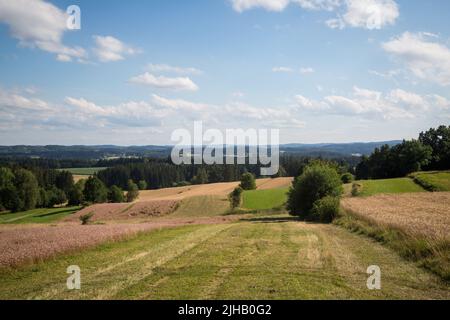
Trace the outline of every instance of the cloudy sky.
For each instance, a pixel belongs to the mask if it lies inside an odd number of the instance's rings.
[[[220,0],[84,1],[0,0],[0,145],[29,144],[107,144],[130,145],[169,144],[172,131],[178,128],[192,128],[195,120],[203,120],[205,128],[280,128],[282,143],[376,141],[417,137],[418,132],[440,124],[450,124],[450,0]],[[68,30],[66,10],[72,4],[81,8],[81,30]]]

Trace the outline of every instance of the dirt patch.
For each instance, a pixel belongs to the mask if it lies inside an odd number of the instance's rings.
[[[66,221],[78,221],[80,216],[92,213],[93,215],[90,221],[100,221],[123,220],[156,217],[167,215],[175,211],[178,206],[178,202],[173,200],[156,200],[154,201],[149,201],[133,203],[105,204],[98,204],[87,207],[66,219]]]
[[[411,235],[418,235],[438,239],[448,240],[450,236],[450,192],[443,192],[441,193],[418,193],[395,195],[379,195],[368,197],[344,198],[341,203],[344,210],[348,210],[357,215],[381,225],[397,227]]]

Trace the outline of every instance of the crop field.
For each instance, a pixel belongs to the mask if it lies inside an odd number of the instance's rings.
[[[179,200],[191,197],[209,195],[226,197],[231,191],[239,185],[239,182],[224,182],[226,183],[221,183],[197,185],[188,186],[155,190],[151,190],[141,191],[138,201],[159,200],[166,200],[170,199],[175,200]],[[287,187],[292,183],[292,178],[267,178],[265,179],[257,179],[256,184],[259,190]]]
[[[216,184],[148,191],[134,203],[93,205],[77,212],[78,207],[35,210],[31,212],[0,215],[0,299],[350,299],[450,299],[450,291],[446,277],[448,257],[450,193],[379,194],[375,196],[347,198],[342,199],[342,207],[359,219],[381,227],[383,235],[391,237],[391,230],[399,230],[416,241],[424,241],[426,252],[433,251],[433,255],[419,261],[407,259],[385,241],[378,243],[362,232],[349,232],[344,224],[325,225],[301,222],[281,211],[275,214],[261,211],[282,206],[286,200],[286,193],[292,179],[265,179],[258,181],[258,190],[244,192],[243,209],[262,210],[258,213],[231,214],[227,194],[237,183]],[[77,264],[81,269],[81,290],[69,291],[66,287],[66,267]],[[367,267],[371,265],[379,265],[382,271],[382,290],[367,290]],[[92,225],[80,226],[79,216],[93,211]],[[404,191],[405,183],[395,180],[390,190]],[[410,249],[409,242],[401,242],[400,247]]]
[[[16,213],[4,213],[0,214],[0,224],[13,224],[42,223],[42,224],[55,222],[71,215],[80,210],[80,207],[67,207],[47,209],[37,209]]]
[[[422,186],[426,189],[432,191],[450,191],[450,171],[444,172],[420,172],[412,174],[411,176],[418,184]]]
[[[361,196],[369,196],[379,194],[391,194],[406,193],[423,192],[427,191],[417,184],[410,178],[399,178],[395,179],[370,180],[358,181],[357,182],[363,185]]]
[[[276,189],[257,190],[245,191],[243,194],[243,208],[247,209],[260,210],[265,210],[269,209],[278,208],[284,205],[287,200],[287,196],[288,188],[280,188]]]
[[[231,223],[187,226],[157,230],[121,242],[109,243],[81,252],[61,256],[43,263],[25,266],[15,269],[0,269],[0,299],[243,299],[450,299],[450,290],[436,277],[410,263],[406,262],[388,249],[368,239],[350,233],[332,225],[314,225],[298,222],[286,216],[256,217]],[[378,264],[383,271],[383,290],[370,291],[366,289],[367,265]],[[66,269],[68,265],[78,265],[81,269],[81,290],[68,291],[65,285],[67,276]]]

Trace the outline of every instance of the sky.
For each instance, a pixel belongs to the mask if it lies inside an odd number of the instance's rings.
[[[204,129],[280,129],[280,143],[315,143],[377,141],[417,138],[419,132],[450,122],[450,0],[162,0],[140,1],[101,0],[89,1],[0,0],[0,145],[44,145],[51,144],[74,145],[153,145],[172,144],[171,135],[176,129],[184,128],[193,131],[194,121],[203,121]],[[68,28],[67,21],[73,21],[66,10],[74,4],[80,8],[80,29]]]

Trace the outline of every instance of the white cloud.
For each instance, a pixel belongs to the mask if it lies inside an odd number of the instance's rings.
[[[145,73],[134,77],[129,80],[131,83],[144,85],[153,87],[161,89],[183,90],[192,91],[197,91],[198,87],[190,78],[186,77],[176,77],[172,78],[163,76],[156,76],[147,72]]]
[[[315,72],[315,70],[314,69],[310,67],[305,67],[307,68],[302,68],[300,69],[300,73],[305,75],[306,74],[310,74]]]
[[[269,11],[283,11],[291,2],[306,10],[338,11],[337,17],[329,19],[325,22],[329,27],[335,29],[342,29],[348,26],[369,29],[380,29],[386,26],[394,24],[399,16],[399,11],[397,3],[393,0],[231,0],[235,10],[241,12],[255,8],[262,8]]]
[[[392,0],[347,0],[347,10],[342,18],[346,25],[353,27],[359,27],[369,29],[380,29],[385,26],[389,25],[393,25],[399,16],[399,11],[397,3]]]
[[[434,107],[445,109],[449,102],[445,98],[435,95],[422,96],[418,94],[399,89],[393,90],[386,94],[376,91],[361,88],[354,86],[352,96],[343,96],[335,95],[327,96],[320,100],[313,100],[300,95],[294,97],[296,105],[299,110],[327,115],[356,116],[371,119],[408,119],[423,116],[423,110],[433,110]]]
[[[410,72],[416,77],[420,79],[436,83],[445,86],[450,85],[450,50],[446,45],[436,42],[434,37],[430,37],[423,33],[415,33],[405,32],[400,36],[394,38],[387,42],[382,44],[383,49],[397,58],[404,63]]]
[[[27,97],[19,93],[12,91],[4,90],[0,88],[0,110],[12,110],[35,111],[45,111],[52,110],[48,103],[40,99],[31,97]]]
[[[255,8],[263,8],[269,11],[282,11],[286,8],[290,1],[291,0],[231,0],[232,5],[234,10],[238,12],[243,12],[243,11]]]
[[[98,59],[102,62],[111,62],[115,61],[124,60],[126,55],[132,55],[136,54],[140,51],[125,44],[118,39],[111,36],[97,36],[93,36],[96,46],[93,50]]]
[[[36,47],[44,51],[56,54],[59,61],[70,61],[74,58],[83,58],[87,55],[85,49],[78,47],[68,47],[62,43],[63,34],[66,30],[66,21],[67,17],[66,13],[50,3],[40,0],[31,1],[27,0],[0,0],[0,23],[4,23],[9,26],[11,36],[19,40],[20,45],[30,47]]]
[[[197,75],[202,74],[202,71],[195,68],[189,67],[186,68],[173,66],[166,64],[149,64],[148,67],[149,72],[165,73],[163,72],[172,73],[183,75],[191,74],[193,75]]]
[[[274,67],[273,69],[272,67],[272,72],[277,73],[291,73],[295,71],[292,68],[288,67]]]

